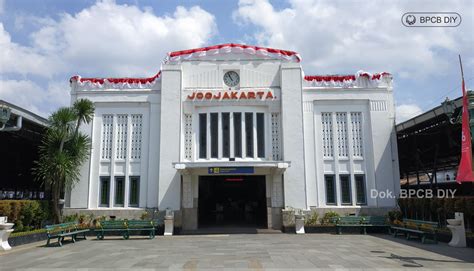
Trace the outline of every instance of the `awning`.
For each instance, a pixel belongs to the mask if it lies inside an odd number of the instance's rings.
[[[242,167],[265,168],[279,170],[282,174],[288,167],[292,166],[290,161],[210,161],[208,162],[173,162],[172,164],[174,168],[183,174],[188,174],[189,170],[196,169],[200,169],[216,167],[223,168],[227,167],[231,167],[235,168]]]

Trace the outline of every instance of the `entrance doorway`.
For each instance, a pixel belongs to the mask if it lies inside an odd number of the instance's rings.
[[[252,227],[267,228],[267,213],[265,183],[265,176],[199,176],[199,191],[198,214],[199,227],[222,226]]]

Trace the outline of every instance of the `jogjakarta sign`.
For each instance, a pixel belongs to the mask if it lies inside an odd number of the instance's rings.
[[[251,100],[251,99],[256,100],[272,100],[276,98],[273,94],[271,90],[265,91],[220,91],[216,92],[204,91],[195,91],[191,94],[186,96],[188,100],[240,100],[244,99]]]

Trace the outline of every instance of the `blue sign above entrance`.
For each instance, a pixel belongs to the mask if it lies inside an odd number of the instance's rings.
[[[209,167],[208,170],[208,174],[253,174],[254,172],[254,167]]]

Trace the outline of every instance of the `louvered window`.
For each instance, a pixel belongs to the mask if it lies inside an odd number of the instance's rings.
[[[333,125],[332,118],[332,114],[330,113],[321,113],[322,136],[323,150],[323,156],[326,157],[333,157],[333,148],[332,123]]]
[[[113,115],[103,115],[102,118],[102,131],[101,152],[101,159],[111,159],[112,153],[112,149],[113,127]]]
[[[116,159],[124,159],[126,158],[127,150],[127,138],[128,120],[127,115],[117,115],[117,130],[116,151]]]
[[[363,155],[363,149],[362,128],[362,116],[361,112],[352,112],[351,115],[351,123],[352,141],[353,155],[356,157],[362,157]]]
[[[132,127],[131,136],[131,159],[137,159],[135,160],[141,159],[141,155],[142,135],[142,120],[143,118],[141,114],[134,114],[136,115],[131,115],[131,123]]]
[[[348,157],[348,152],[347,131],[347,123],[346,118],[347,114],[346,113],[338,112],[336,115],[337,138],[338,146],[338,156],[341,157]]]

